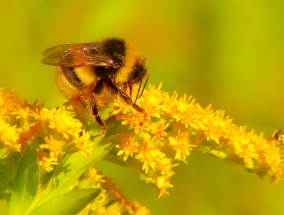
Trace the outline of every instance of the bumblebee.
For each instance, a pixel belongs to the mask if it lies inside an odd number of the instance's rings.
[[[79,99],[87,104],[99,125],[104,129],[106,129],[105,123],[99,114],[99,108],[105,107],[114,95],[118,95],[128,104],[141,113],[145,114],[144,109],[137,105],[136,101],[142,94],[148,79],[148,74],[145,65],[145,58],[139,55],[132,46],[123,39],[114,38],[110,38],[97,42],[74,44],[66,44],[60,45],[50,48],[43,52],[42,63],[61,67],[57,74],[57,83],[62,93],[68,100]],[[132,85],[140,83],[138,91],[134,102],[132,100]],[[147,77],[143,88],[140,94],[140,92],[143,78]]]

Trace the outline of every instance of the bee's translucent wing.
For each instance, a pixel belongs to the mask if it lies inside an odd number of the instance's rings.
[[[77,46],[73,44],[65,44],[63,45],[59,45],[48,49],[43,52],[43,56],[42,63],[49,65],[61,66],[63,58],[65,58],[64,62],[68,64],[67,61],[66,56],[70,55],[70,53],[73,48]],[[69,64],[72,65],[72,60],[71,55],[70,57]]]
[[[51,65],[67,67],[90,66],[96,66],[115,67],[114,61],[103,52],[100,43],[93,43],[71,44],[65,44],[56,46],[48,49],[43,52],[43,57],[42,61],[44,64]]]

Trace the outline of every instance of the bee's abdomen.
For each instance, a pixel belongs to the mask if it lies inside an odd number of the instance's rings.
[[[76,68],[71,67],[61,68],[63,69],[63,73],[66,78],[73,86],[77,88],[82,89],[92,84],[96,79],[96,75],[93,71],[93,68],[88,66],[83,66],[81,67],[74,67]]]
[[[80,90],[81,92],[80,86],[81,88],[82,84],[80,80],[76,75],[72,68],[62,68],[56,72],[56,78],[57,84],[61,92],[67,99],[71,99],[80,95]]]
[[[62,68],[63,73],[65,77],[68,81],[69,83],[75,87],[80,89],[83,88],[84,85],[80,79],[75,71],[75,68],[71,67],[66,67]]]
[[[96,80],[96,76],[93,71],[92,67],[61,67],[61,70],[57,72],[57,84],[62,93],[66,98],[71,99],[80,95],[85,88],[87,88],[93,84]]]

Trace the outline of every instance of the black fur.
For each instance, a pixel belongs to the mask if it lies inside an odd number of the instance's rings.
[[[108,39],[103,42],[103,47],[104,53],[106,53],[112,59],[117,63],[121,65],[122,67],[126,53],[126,48],[124,40],[115,38],[110,38],[112,39]]]

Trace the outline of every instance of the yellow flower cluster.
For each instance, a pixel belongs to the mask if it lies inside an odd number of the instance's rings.
[[[60,158],[66,153],[71,153],[75,151],[80,151],[87,156],[88,156],[93,149],[92,146],[93,144],[90,140],[90,135],[83,130],[82,123],[78,120],[73,118],[65,108],[51,109],[44,108],[38,105],[30,105],[20,100],[17,94],[13,93],[4,93],[2,89],[0,92],[0,144],[3,158],[13,151],[22,152],[25,150],[28,144],[38,145],[39,149],[38,153],[40,158],[40,164],[43,169],[47,171],[52,171],[55,164],[58,164]]]
[[[82,159],[91,156],[100,139],[95,137],[85,130],[81,122],[73,117],[74,112],[67,111],[64,107],[56,109],[48,109],[38,105],[30,105],[20,99],[16,92],[6,93],[1,89],[0,92],[0,150],[1,162],[6,164],[9,160],[9,156],[14,153],[24,154],[28,146],[31,145],[35,147],[39,158],[39,162],[41,169],[41,175],[46,175],[47,172],[52,172],[58,164],[64,165],[64,159],[66,159],[66,155],[74,153],[78,151],[82,153]],[[128,201],[109,179],[105,177],[91,165],[88,172],[84,173],[70,189],[72,190],[80,188],[100,188],[102,191],[97,198],[78,214],[88,214],[92,212],[96,214],[117,214],[118,211],[130,214],[149,214],[148,209],[142,206],[136,201]],[[37,198],[48,196],[56,186],[54,184],[41,187]],[[99,129],[91,132],[97,133],[101,135],[102,131]],[[3,167],[8,165],[0,165]]]
[[[232,123],[232,119],[224,116],[224,111],[214,111],[210,106],[203,108],[190,97],[184,96],[179,98],[176,93],[170,95],[159,87],[150,86],[143,94],[137,103],[145,110],[146,116],[129,105],[119,98],[116,99],[110,109],[110,116],[107,120],[107,129],[105,133],[98,127],[94,127],[94,120],[88,120],[88,112],[84,113],[86,104],[68,102],[73,105],[77,116],[81,121],[73,117],[74,113],[63,108],[53,109],[48,109],[38,105],[30,105],[20,100],[16,93],[5,93],[0,89],[0,155],[3,160],[12,152],[24,152],[28,145],[36,146],[42,171],[52,171],[56,165],[61,163],[65,155],[80,151],[83,157],[91,156],[97,145],[111,144],[116,146],[105,156],[111,161],[129,167],[139,174],[144,181],[158,187],[158,197],[168,194],[168,189],[174,187],[171,183],[171,178],[174,174],[173,168],[181,162],[185,162],[193,149],[205,153],[211,154],[221,159],[242,165],[246,169],[261,176],[269,175],[274,183],[281,179],[283,164],[283,132],[279,131],[275,132],[273,137],[266,139],[252,131],[247,132],[245,127],[238,126]],[[148,214],[147,209],[141,206],[135,201],[129,202],[124,197],[111,182],[92,166],[88,174],[79,179],[89,180],[89,186],[94,188],[99,187],[104,191],[96,198],[102,203],[100,207],[91,203],[84,210],[99,213],[111,212],[116,210],[123,211],[133,214],[137,213]],[[107,207],[104,205],[111,200],[118,200],[118,204],[113,204]],[[77,181],[82,185],[86,186],[86,182]]]
[[[273,138],[265,139],[260,135],[255,134],[254,131],[247,132],[245,127],[240,127],[233,124],[231,119],[224,116],[224,111],[213,111],[210,105],[204,109],[190,97],[186,96],[179,98],[175,92],[172,96],[158,87],[150,86],[137,103],[145,110],[147,114],[146,119],[143,114],[138,112],[118,98],[114,104],[114,113],[118,121],[126,127],[119,132],[120,140],[116,146],[117,159],[123,160],[129,167],[134,168],[136,172],[140,172],[141,176],[146,182],[154,184],[159,190],[159,196],[167,195],[167,189],[172,187],[170,180],[173,174],[173,167],[178,165],[178,161],[186,162],[186,159],[193,149],[206,153],[212,154],[222,159],[242,165],[245,168],[262,176],[266,175],[270,176],[273,182],[277,182],[282,174],[283,162],[282,144]]]

